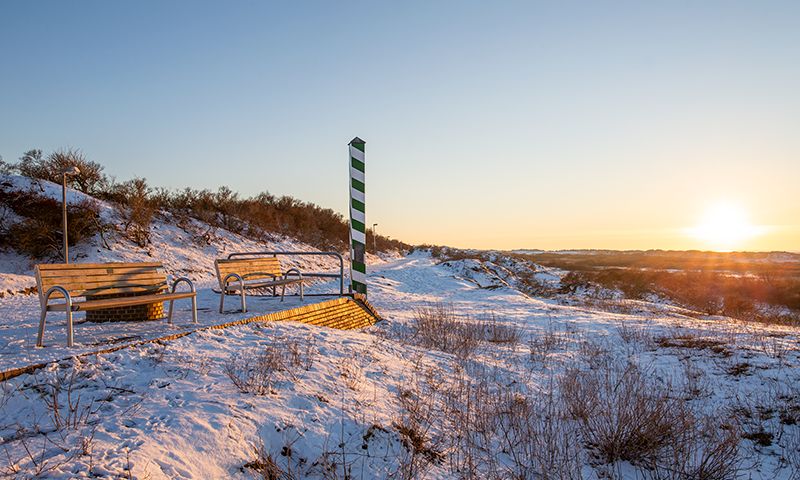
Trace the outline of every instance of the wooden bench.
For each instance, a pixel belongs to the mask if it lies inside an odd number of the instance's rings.
[[[220,291],[220,313],[223,313],[225,296],[229,294],[234,295],[238,293],[241,297],[241,311],[246,312],[246,290],[272,287],[275,295],[275,287],[282,286],[281,301],[283,301],[287,285],[299,284],[301,301],[303,297],[303,274],[295,268],[282,272],[280,261],[275,257],[263,257],[216,259],[215,265]]]
[[[50,311],[65,311],[67,318],[67,347],[73,347],[73,312],[86,311],[155,303],[169,301],[168,323],[172,324],[173,302],[178,299],[191,298],[193,322],[197,323],[196,293],[193,283],[187,278],[181,277],[174,280],[168,293],[167,276],[160,261],[146,263],[98,263],[76,264],[43,264],[35,266],[35,273],[42,311],[37,338],[37,346],[42,347],[46,315]],[[188,283],[190,292],[174,292],[179,283]],[[92,299],[96,296],[112,296],[112,298]],[[84,296],[84,302],[75,300]]]

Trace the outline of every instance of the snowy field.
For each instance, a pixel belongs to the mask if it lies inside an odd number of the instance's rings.
[[[395,478],[797,478],[800,465],[800,404],[798,336],[793,328],[740,323],[723,318],[698,319],[679,309],[637,301],[635,314],[615,314],[578,306],[565,306],[530,298],[492,277],[495,267],[466,274],[462,264],[437,264],[424,252],[377,266],[370,275],[369,299],[387,320],[364,331],[341,331],[292,323],[254,324],[198,333],[169,342],[124,349],[114,353],[65,362],[0,384],[0,475],[23,478]],[[17,295],[3,300],[2,313],[7,322],[39,311],[34,298]],[[484,328],[477,337],[471,329],[436,330],[435,315]],[[178,323],[186,323],[185,308]]]

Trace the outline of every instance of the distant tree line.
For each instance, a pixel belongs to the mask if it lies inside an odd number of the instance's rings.
[[[151,242],[151,223],[160,215],[188,231],[200,243],[212,243],[215,236],[214,229],[221,228],[255,240],[274,240],[276,234],[292,237],[321,249],[343,251],[348,249],[349,227],[345,218],[333,210],[287,196],[275,196],[267,192],[244,198],[224,185],[216,191],[187,188],[175,191],[150,186],[143,177],[119,182],[105,174],[103,166],[89,159],[78,149],[61,149],[45,155],[39,148],[24,152],[17,163],[6,163],[0,157],[0,174],[16,174],[61,184],[64,169],[75,166],[81,171],[78,175],[67,177],[68,186],[98,199],[111,202],[123,221],[117,228],[128,238],[140,246],[145,246]],[[0,246],[11,247],[36,258],[58,255],[61,229],[59,202],[30,192],[19,192],[3,187],[0,191]],[[70,243],[76,243],[97,233],[102,234],[113,227],[101,223],[98,206],[87,200],[80,205],[69,205]],[[367,231],[367,244],[371,251],[374,243],[378,251],[405,250],[410,247],[403,242],[379,235],[374,239],[372,231]],[[193,219],[203,222],[211,228],[202,229]],[[12,221],[11,214],[22,217],[23,221]]]

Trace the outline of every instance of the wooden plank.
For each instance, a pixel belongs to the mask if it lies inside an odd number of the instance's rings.
[[[73,311],[85,311],[117,307],[156,303],[172,300],[191,298],[197,294],[193,292],[178,292],[176,293],[170,293],[154,295],[139,296],[108,299],[95,300],[73,303]],[[48,306],[48,311],[66,311],[66,306],[63,302],[56,304],[52,304]]]
[[[90,288],[93,286],[119,284],[128,284],[151,285],[166,282],[166,276],[162,274],[160,275],[134,275],[128,276],[124,275],[103,277],[99,276],[85,277],[67,277],[43,279],[40,283],[44,286],[49,287],[56,285],[64,286],[66,289],[69,286],[88,286],[85,288]]]
[[[162,262],[137,262],[133,263],[129,262],[109,262],[107,263],[77,263],[65,264],[61,263],[57,264],[38,264],[36,267],[43,271],[47,270],[72,269],[112,268],[127,267],[149,267],[162,268]]]
[[[276,258],[266,257],[255,259],[217,259],[215,262],[215,268],[218,276],[218,280],[221,284],[224,278],[230,274],[234,273],[242,276],[246,278],[259,280],[264,279],[269,279],[276,276],[281,276],[280,261]]]
[[[222,265],[228,268],[244,267],[252,265],[259,267],[266,268],[280,268],[281,263],[277,261],[271,262],[245,262],[238,260],[235,262],[229,262],[219,263],[219,265]]]
[[[136,266],[128,268],[116,267],[81,269],[40,270],[40,273],[43,278],[52,278],[78,276],[99,276],[123,274],[147,274],[157,272],[164,272],[163,268],[147,267]]]
[[[249,283],[244,283],[245,290],[251,289],[262,288],[266,288],[274,286],[278,286],[289,285],[302,282],[298,279],[287,279],[285,280],[269,281]],[[238,291],[240,288],[238,281],[234,281],[229,283],[226,287],[226,292]]]
[[[249,263],[258,262],[266,262],[264,263],[273,262],[281,262],[277,257],[261,257],[240,258],[226,259],[218,259],[217,261],[221,263],[234,263],[245,262]]]
[[[247,263],[239,262],[235,264],[217,264],[221,270],[232,271],[237,271],[241,270],[248,271],[273,271],[280,270],[280,263]]]
[[[244,266],[248,265],[269,266],[269,267],[276,266],[280,267],[280,262],[278,259],[270,258],[268,259],[245,259],[247,260],[235,259],[231,260],[219,259],[216,261],[218,265],[223,265],[227,266],[231,265]]]
[[[156,293],[165,290],[167,286],[155,287],[115,287],[111,286],[106,288],[86,289],[80,289],[68,290],[72,299],[76,299],[82,297],[100,295],[120,295],[129,294]],[[50,299],[58,299],[64,297],[58,292],[54,292],[50,297]]]

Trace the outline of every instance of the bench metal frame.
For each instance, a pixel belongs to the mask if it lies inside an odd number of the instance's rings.
[[[220,297],[220,303],[219,312],[224,314],[224,301],[227,294],[228,296],[228,286],[234,286],[233,290],[239,290],[239,294],[241,298],[241,309],[242,313],[247,312],[246,303],[246,290],[272,287],[274,297],[276,286],[282,286],[281,299],[281,303],[285,297],[286,285],[297,283],[299,284],[299,293],[301,300],[304,298],[303,275],[297,268],[290,268],[280,277],[274,274],[262,273],[273,277],[273,280],[255,284],[249,284],[245,283],[245,277],[237,273],[230,273],[223,279]],[[238,288],[235,283],[229,284],[230,279],[238,280]],[[287,278],[291,275],[297,275],[297,279],[291,278]],[[233,295],[236,293],[229,293]]]
[[[271,256],[276,257],[280,255],[283,256],[331,256],[337,258],[339,262],[339,273],[306,273],[302,274],[303,278],[311,277],[316,278],[340,278],[340,296],[344,296],[344,260],[341,254],[329,251],[321,252],[264,251],[256,252],[244,252],[232,253],[227,256],[228,259],[247,256]],[[328,296],[331,294],[308,294],[308,296]],[[272,296],[275,296],[274,291]]]
[[[50,297],[53,293],[58,292],[63,296],[65,300],[67,321],[67,347],[73,348],[74,344],[74,331],[73,312],[81,311],[80,303],[74,304],[72,297],[66,288],[57,285],[50,288],[42,298],[40,321],[37,336],[36,347],[43,347],[43,339],[46,322],[46,316],[50,306],[49,301]],[[192,281],[186,277],[179,277],[173,281],[170,293],[174,293],[179,283],[187,283],[191,293],[196,293],[195,287]],[[193,323],[198,323],[196,294],[190,297],[192,302],[192,315]],[[173,308],[175,299],[170,299],[167,319],[169,324],[172,325]],[[142,304],[153,303],[157,303],[159,299],[147,298],[143,297]],[[107,308],[115,308],[111,306]]]

